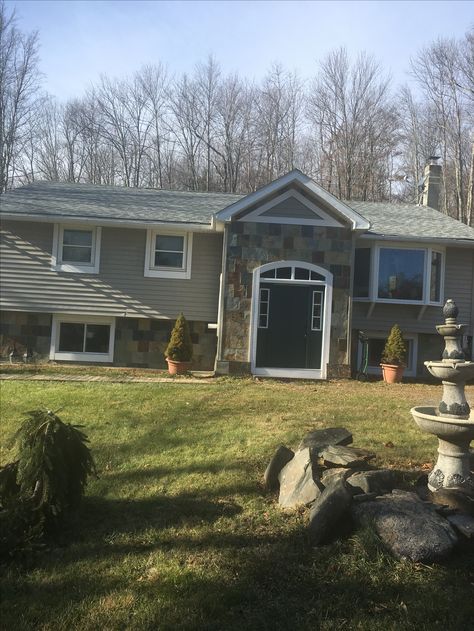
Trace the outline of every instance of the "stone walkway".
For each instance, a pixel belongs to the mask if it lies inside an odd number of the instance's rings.
[[[212,384],[216,383],[212,372],[195,372],[194,376],[173,378],[169,377],[153,377],[115,376],[100,375],[98,376],[82,375],[40,374],[14,374],[0,373],[0,381],[47,381],[70,382],[95,382],[118,383],[157,383],[180,384]]]

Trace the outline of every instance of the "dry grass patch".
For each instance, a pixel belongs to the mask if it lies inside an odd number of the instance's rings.
[[[267,461],[279,442],[295,447],[307,430],[341,425],[353,432],[355,444],[376,451],[378,465],[405,470],[407,484],[436,453],[436,440],[419,432],[409,413],[410,406],[439,401],[441,387],[405,384],[389,387],[380,382],[364,384],[355,382],[305,383],[223,379],[217,384],[130,384],[3,382],[2,387],[2,434],[5,439],[13,433],[24,411],[43,405],[60,411],[64,421],[85,425],[101,475],[89,485],[80,521],[69,525],[60,544],[2,569],[2,621],[4,628],[69,630],[122,629],[299,629],[467,629],[471,623],[474,597],[474,556],[472,550],[462,550],[446,566],[422,567],[390,560],[371,533],[362,532],[325,548],[310,549],[305,536],[306,511],[285,514],[277,508],[274,497],[263,494],[261,480]],[[474,387],[468,387],[468,398],[473,399]],[[3,449],[2,460],[8,460],[8,449]]]

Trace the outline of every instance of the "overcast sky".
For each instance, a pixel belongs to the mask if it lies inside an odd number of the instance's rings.
[[[387,1],[277,2],[273,1],[259,2],[221,1],[207,2],[79,1],[7,0],[6,7],[16,9],[19,27],[24,31],[39,30],[41,69],[45,76],[44,88],[61,99],[78,96],[103,73],[118,77],[131,73],[145,63],[163,62],[173,74],[191,70],[198,61],[204,61],[211,52],[226,72],[238,71],[244,77],[260,79],[273,61],[281,61],[288,69],[296,69],[303,78],[313,76],[318,61],[329,51],[344,45],[353,56],[363,49],[375,55],[398,84],[405,81],[410,57],[438,37],[461,37],[474,22],[474,1]]]

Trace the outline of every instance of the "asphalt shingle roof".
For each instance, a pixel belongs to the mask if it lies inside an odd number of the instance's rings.
[[[38,182],[14,190],[0,197],[0,213],[49,217],[53,220],[64,217],[102,219],[126,221],[192,223],[209,224],[214,214],[241,199],[242,195],[222,193],[200,193],[86,184],[47,182]],[[376,202],[346,201],[345,203],[372,223],[368,235],[426,239],[443,239],[474,240],[474,229],[429,207],[407,204]]]
[[[474,229],[430,207],[411,204],[351,201],[346,203],[372,223],[368,234],[380,236],[397,236],[406,238],[437,239],[463,239],[474,240]]]
[[[200,193],[86,184],[78,183],[38,182],[16,189],[0,197],[0,212],[5,214],[34,215],[55,218],[65,217],[78,218],[91,218],[126,221],[199,223],[206,224],[210,223],[213,214],[241,198],[243,196],[223,193]]]

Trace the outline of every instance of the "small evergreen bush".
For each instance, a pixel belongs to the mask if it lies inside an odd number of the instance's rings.
[[[189,325],[182,313],[181,313],[176,321],[176,322],[172,331],[170,340],[164,354],[165,357],[173,361],[182,362],[187,362],[191,361],[193,353],[193,347]]]
[[[400,366],[405,366],[406,349],[406,345],[400,328],[397,323],[393,326],[387,339],[381,359],[382,363]]]
[[[65,514],[77,508],[83,496],[88,476],[96,474],[96,469],[90,450],[87,445],[88,439],[76,426],[64,423],[55,413],[49,410],[36,409],[27,413],[27,417],[13,438],[13,443],[16,453],[16,459],[0,469],[0,554],[4,555],[40,539],[45,534],[51,532]]]

